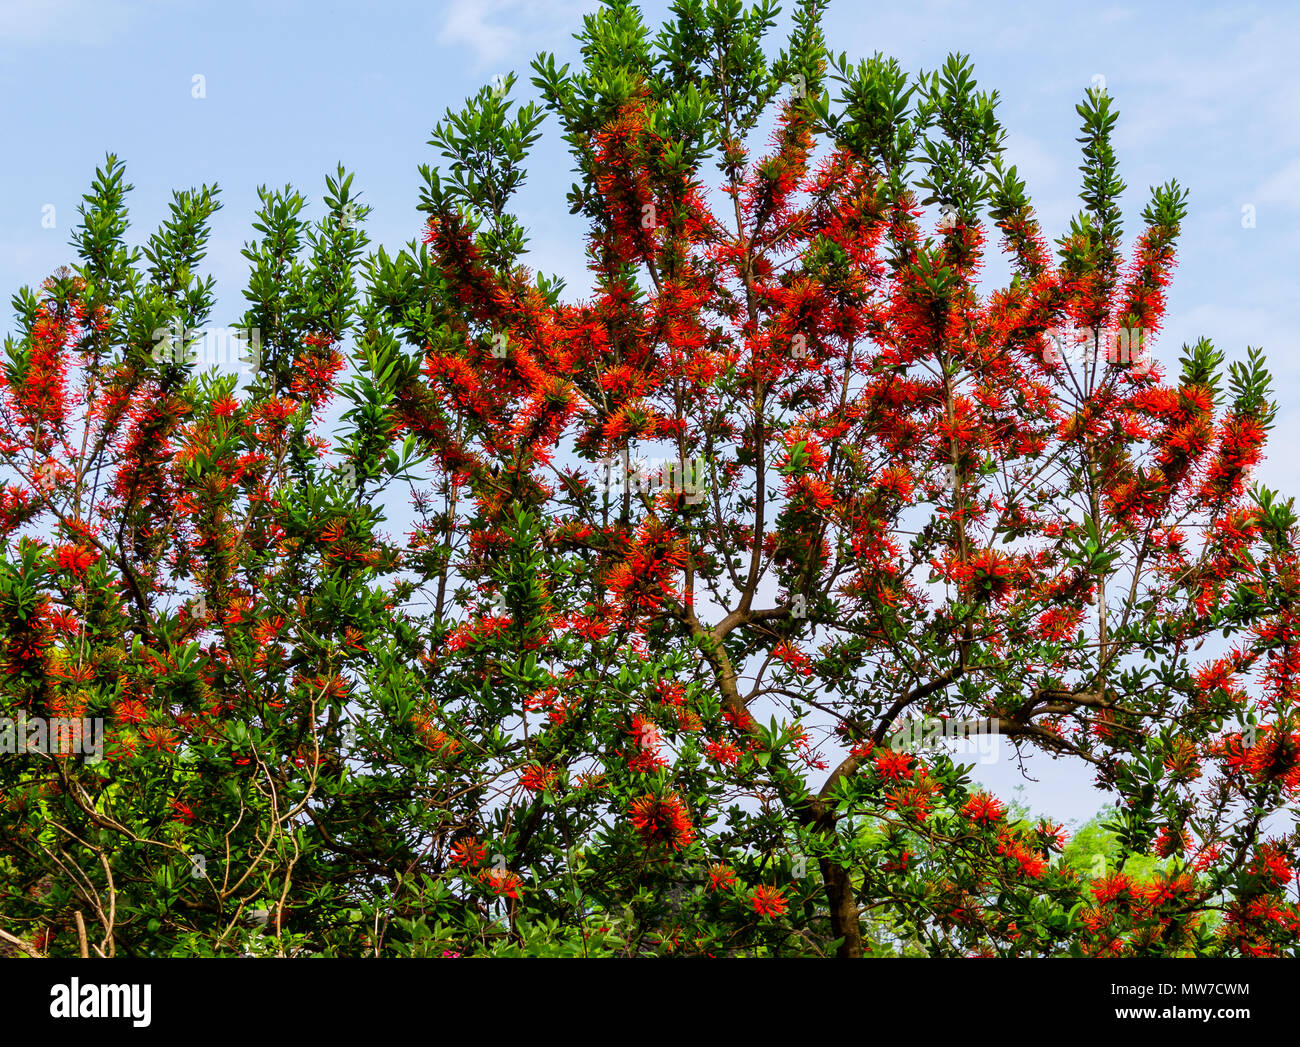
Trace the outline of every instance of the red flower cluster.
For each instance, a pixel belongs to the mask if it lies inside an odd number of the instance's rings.
[[[882,779],[890,781],[898,780],[911,774],[911,765],[913,757],[909,753],[897,752],[887,748],[878,747],[872,758],[876,771]]]
[[[84,576],[89,568],[99,558],[97,553],[80,545],[61,545],[56,549],[58,567],[80,577]]]
[[[1258,782],[1279,781],[1289,791],[1300,789],[1300,733],[1292,733],[1281,730],[1274,726],[1265,729],[1255,745],[1248,750],[1245,759],[1245,768]]]
[[[481,881],[497,896],[518,899],[521,893],[523,884],[518,874],[508,870],[489,869],[482,872]]]
[[[1005,815],[1005,809],[1000,801],[986,794],[979,793],[972,796],[962,808],[961,813],[973,822],[990,824],[999,820]]]
[[[550,788],[557,781],[557,772],[552,768],[547,766],[533,764],[524,769],[520,784],[529,792],[540,793]]]
[[[733,743],[727,740],[717,741],[710,740],[705,747],[705,752],[713,760],[724,766],[732,766],[739,761],[742,752]]]
[[[924,822],[934,808],[933,793],[933,783],[923,782],[885,791],[886,809],[895,811],[918,822]]]
[[[1047,860],[1043,854],[1027,846],[1024,842],[1005,833],[998,841],[995,852],[1016,862],[1022,874],[1032,879],[1040,879],[1048,867]]]
[[[672,850],[681,850],[690,844],[695,835],[694,830],[682,801],[677,795],[671,793],[664,796],[646,795],[633,802],[631,809],[631,823],[646,845],[663,845]]]
[[[736,878],[734,871],[729,867],[723,864],[712,864],[709,868],[709,883],[708,888],[711,892],[729,888],[735,884]]]
[[[450,857],[453,863],[462,868],[468,868],[480,864],[486,856],[486,848],[474,837],[464,837],[453,844],[450,850]]]
[[[769,918],[784,915],[788,910],[788,903],[779,889],[762,885],[755,887],[751,895],[751,905],[755,913],[762,917]]]

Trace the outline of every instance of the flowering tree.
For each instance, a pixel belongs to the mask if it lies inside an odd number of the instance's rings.
[[[1249,483],[1274,412],[1261,353],[1231,365],[1202,339],[1168,373],[1152,352],[1187,199],[1175,182],[1155,189],[1125,261],[1110,97],[1093,90],[1082,103],[1083,209],[1051,252],[1002,144],[995,96],[979,92],[962,57],[914,80],[881,55],[856,65],[827,53],[814,0],[799,4],[785,49],[764,54],[775,8],[682,0],[656,37],[630,3],[611,2],[584,22],[581,70],[534,62],[538,103],[515,107],[512,77],[445,116],[432,137],[446,164],[423,172],[424,243],[370,255],[357,293],[363,218],[341,170],[313,227],[293,191],[264,193],[241,332],[256,345],[249,388],[187,362],[187,340],[155,333],[204,323],[212,287],[195,276],[216,191],[177,195],[173,219],[138,256],[125,249],[122,170],[111,162],[87,199],[75,270],[16,300],[22,331],[7,347],[0,455],[16,479],[5,488],[0,603],[7,711],[106,718],[109,752],[102,762],[4,760],[5,939],[26,950],[204,954],[228,949],[403,954],[1275,955],[1295,952],[1300,912],[1288,897],[1298,838],[1279,821],[1300,784],[1295,515],[1274,493]],[[1071,861],[1061,827],[1007,810],[918,727],[947,719],[1092,768],[1116,807],[1106,850]],[[525,267],[527,234],[510,205],[546,114],[556,119],[575,162],[569,210],[585,222],[592,287],[584,299]],[[1010,285],[989,293],[978,281],[991,238],[1010,257]],[[332,462],[318,433],[335,391],[348,402]],[[388,513],[411,516],[403,541],[380,531]]]

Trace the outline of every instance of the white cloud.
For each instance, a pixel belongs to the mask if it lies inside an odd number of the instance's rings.
[[[479,68],[499,61],[518,46],[520,34],[513,26],[494,24],[488,21],[507,7],[514,6],[507,3],[478,0],[456,0],[449,7],[437,39],[437,43],[449,46],[466,45],[474,51]]]
[[[50,36],[59,18],[58,9],[60,5],[43,3],[39,0],[0,0],[0,41],[7,42],[37,40]]]
[[[467,47],[473,52],[477,69],[499,65],[515,55],[531,58],[533,53],[570,37],[581,21],[581,14],[595,7],[594,3],[575,0],[453,0],[448,4],[437,38],[439,44],[449,47]]]
[[[1290,210],[1300,210],[1300,159],[1296,159],[1266,180],[1255,192],[1251,202],[1258,204],[1273,205]]]
[[[1061,174],[1060,160],[1038,139],[1015,129],[1008,129],[1005,141],[1004,163],[1016,166],[1018,176],[1025,180],[1031,192],[1035,183],[1040,185],[1055,181]]]
[[[1294,114],[1300,95],[1295,70],[1295,54],[1300,45],[1300,22],[1293,11],[1271,11],[1265,16],[1251,18],[1252,12],[1243,9],[1230,16],[1222,12],[1201,13],[1174,32],[1163,54],[1147,54],[1120,72],[1146,87],[1151,98],[1142,110],[1126,112],[1121,93],[1120,108],[1124,114],[1116,133],[1116,147],[1147,145],[1171,135],[1185,136],[1192,127],[1264,124],[1270,128],[1277,147],[1289,147],[1300,141]]]
[[[106,43],[126,30],[138,15],[151,8],[163,6],[166,0],[51,0],[0,0],[0,45],[70,44],[81,45]]]
[[[1283,402],[1294,403],[1299,369],[1295,363],[1297,345],[1293,318],[1287,308],[1281,304],[1268,304],[1271,297],[1266,293],[1261,301],[1251,301],[1243,295],[1235,304],[1226,293],[1220,302],[1199,304],[1171,311],[1156,344],[1157,356],[1168,370],[1176,369],[1182,345],[1192,345],[1201,337],[1207,338],[1231,361],[1246,360],[1248,347],[1263,348],[1267,366],[1277,383],[1274,392]]]

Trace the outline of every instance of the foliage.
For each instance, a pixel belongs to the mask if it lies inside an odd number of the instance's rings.
[[[1083,208],[1051,252],[1014,167],[1004,166],[996,93],[979,92],[965,57],[914,79],[880,54],[855,65],[826,51],[816,0],[799,2],[784,49],[765,52],[775,6],[681,0],[656,36],[631,4],[614,0],[584,20],[580,69],[535,60],[536,103],[515,107],[512,77],[446,114],[431,137],[444,163],[423,170],[424,239],[394,253],[368,246],[348,174],[329,178],[319,221],[294,190],[263,191],[247,258],[251,380],[192,364],[188,334],[208,321],[213,283],[198,277],[217,189],[175,194],[171,219],[140,250],[127,247],[124,169],[111,156],[85,200],[74,268],[13,299],[21,330],[6,343],[0,457],[11,478],[0,496],[0,655],[5,715],[105,718],[109,752],[101,763],[36,753],[0,760],[0,915],[29,952],[76,953],[83,920],[90,949],[109,955],[268,953],[342,955],[1294,955],[1300,914],[1285,894],[1296,860],[1295,830],[1272,835],[1299,785],[1296,522],[1290,503],[1249,482],[1274,412],[1262,353],[1234,365],[1202,339],[1168,376],[1151,354],[1187,197],[1174,181],[1153,189],[1131,257],[1124,260],[1112,99],[1093,90],[1082,102]],[[1093,877],[1057,824],[1010,814],[943,748],[898,743],[927,717],[987,725],[1003,743],[1089,764],[1116,807],[1105,842],[1110,872]],[[577,175],[567,203],[587,230],[590,294],[526,269],[527,229],[510,205],[547,116],[559,125]],[[1011,258],[1010,285],[985,293],[979,278],[991,239]],[[345,404],[332,452],[322,435],[333,396]],[[400,539],[383,530],[390,514],[411,521]]]

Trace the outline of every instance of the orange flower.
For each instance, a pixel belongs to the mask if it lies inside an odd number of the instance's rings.
[[[452,861],[462,868],[478,865],[486,857],[486,850],[475,837],[466,837],[457,841],[450,849],[450,856]]]
[[[60,569],[67,570],[79,577],[84,575],[88,569],[98,558],[97,554],[79,545],[62,545],[57,548],[57,561]]]
[[[985,794],[976,794],[969,799],[962,809],[961,813],[974,822],[978,823],[982,822],[989,823],[995,822],[1003,816],[1004,811],[1003,805],[996,799]]]
[[[886,791],[886,808],[913,818],[922,823],[932,811],[933,805],[929,788],[913,785]]]
[[[522,888],[522,881],[516,873],[507,870],[489,869],[482,874],[482,880],[496,895],[511,898],[518,899]]]
[[[760,885],[755,888],[751,896],[751,904],[755,912],[760,916],[769,918],[784,915],[788,909],[788,904],[779,889]]]
[[[524,770],[521,782],[522,786],[530,792],[536,793],[543,792],[554,784],[557,778],[555,770],[544,765],[531,765]]]
[[[908,774],[912,758],[910,754],[899,752],[895,752],[891,749],[879,748],[873,758],[873,762],[877,772],[882,778],[892,781],[903,777]]]
[[[252,630],[252,638],[257,646],[264,647],[279,634],[284,625],[284,620],[282,616],[276,616],[271,618],[259,620]]]
[[[679,850],[687,846],[694,838],[694,831],[682,802],[674,793],[661,798],[649,794],[633,802],[631,810],[631,822],[647,845],[662,844],[673,850]]]
[[[143,702],[137,699],[125,698],[115,708],[116,717],[122,722],[132,724],[142,722],[147,716],[147,710]]]
[[[175,753],[178,740],[176,733],[165,727],[148,726],[141,729],[140,736],[146,747],[162,752]]]
[[[345,532],[347,522],[345,518],[340,517],[332,520],[321,529],[320,538],[323,542],[330,543],[336,542],[342,538]]]

